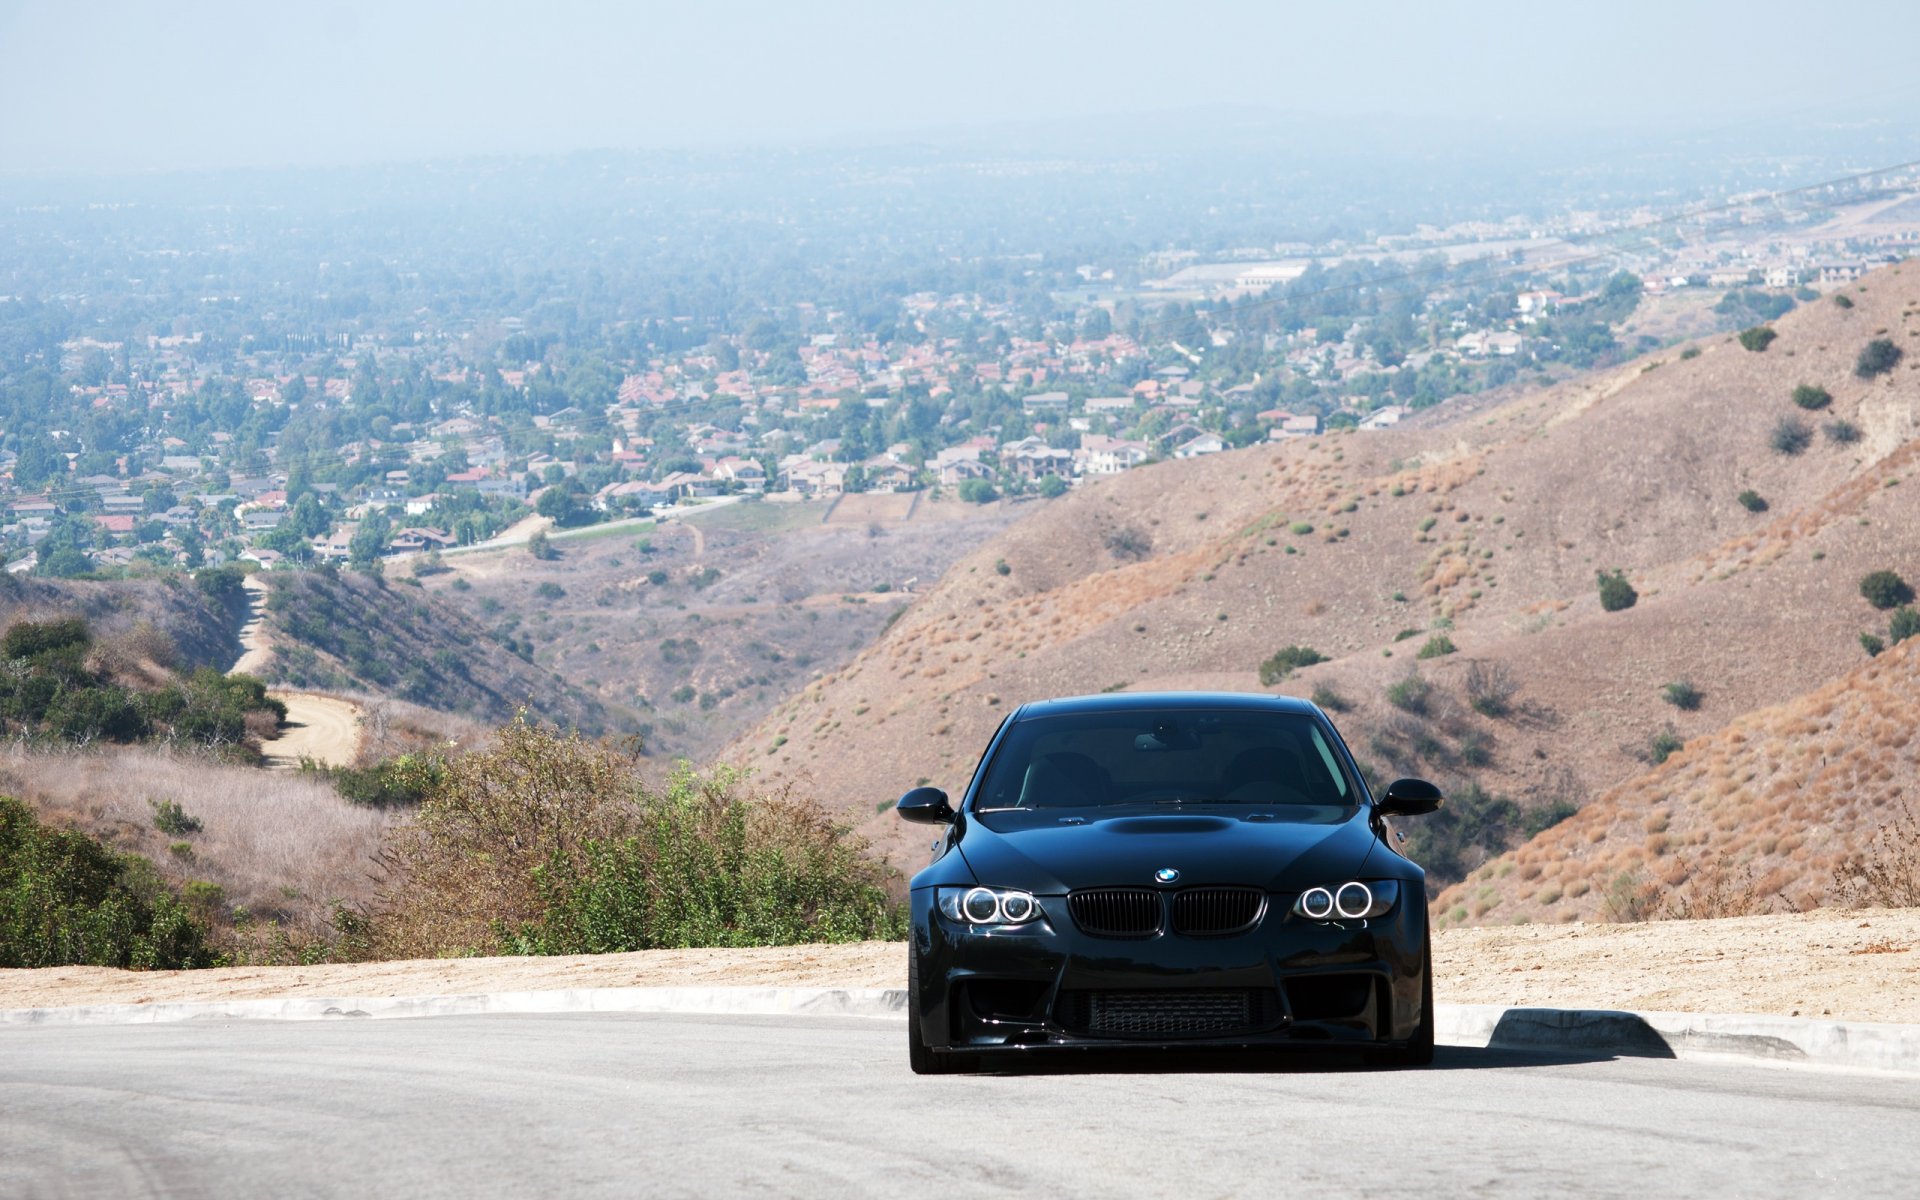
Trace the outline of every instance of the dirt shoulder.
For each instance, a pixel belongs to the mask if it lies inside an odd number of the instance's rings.
[[[1436,935],[1436,996],[1440,1002],[1771,1014],[1920,1024],[1920,909],[1834,912],[1636,925],[1531,926],[1453,930]],[[292,997],[367,997],[636,986],[767,986],[904,987],[904,944],[868,942],[848,945],[654,951],[599,956],[438,960],[309,967],[239,968],[186,972],[135,972],[79,967],[0,971],[0,1009]]]

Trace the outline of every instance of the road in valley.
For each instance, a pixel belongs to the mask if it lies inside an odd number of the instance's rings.
[[[1314,1065],[1273,1072],[1084,1070],[1013,1076],[917,1078],[908,1073],[900,1021],[587,1015],[0,1028],[0,1196],[637,1196],[796,1195],[1245,1196],[1912,1196],[1920,1193],[1920,1079],[1693,1060],[1565,1059],[1443,1046],[1433,1069],[1393,1071]]]

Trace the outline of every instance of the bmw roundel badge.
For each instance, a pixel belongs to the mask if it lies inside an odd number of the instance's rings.
[[[1180,872],[1176,869],[1168,867],[1158,869],[1154,875],[1156,881],[1163,884],[1170,884],[1176,882],[1180,876]]]

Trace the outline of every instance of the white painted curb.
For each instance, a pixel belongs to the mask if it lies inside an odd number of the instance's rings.
[[[411,997],[305,998],[173,1002],[0,1011],[0,1024],[51,1026],[164,1023],[213,1020],[267,1020],[300,1021],[346,1018],[379,1019],[488,1014],[548,1014],[581,1012],[785,1016],[837,1016],[904,1018],[906,994],[903,989],[857,989],[756,987],[637,987],[530,991]]]
[[[1564,1009],[1437,1004],[1436,1037],[1441,1044],[1558,1053],[1598,1053],[1645,1057],[1731,1056],[1859,1069],[1920,1072],[1920,1026],[1747,1015]],[[0,1011],[0,1025],[45,1027],[199,1021],[373,1019],[490,1014],[613,1013],[772,1016],[836,1016],[901,1020],[906,1016],[906,992],[900,989],[761,987],[640,987],[507,992],[415,997],[300,998],[89,1006]]]

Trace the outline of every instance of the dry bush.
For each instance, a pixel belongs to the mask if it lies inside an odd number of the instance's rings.
[[[887,901],[888,872],[864,853],[867,845],[790,795],[748,796],[740,774],[723,767],[703,776],[683,767],[658,791],[644,785],[636,758],[609,745],[539,727],[523,717],[497,733],[489,748],[452,759],[409,823],[395,828],[381,856],[392,885],[356,932],[365,952],[380,957],[488,953],[594,953],[664,946],[757,945],[898,935],[899,911]]]
[[[0,754],[0,792],[21,798],[46,823],[77,828],[121,851],[145,855],[167,881],[182,887],[200,881],[220,888],[218,895],[198,888],[216,925],[215,936],[241,959],[260,957],[267,942],[323,943],[332,937],[331,913],[336,904],[359,906],[373,899],[372,859],[393,819],[385,813],[350,805],[321,780],[221,763],[195,754],[148,748],[121,748],[92,752],[15,748]],[[181,840],[155,829],[151,803],[173,802],[202,825],[201,831]],[[185,839],[189,854],[170,853],[171,843]],[[236,909],[242,913],[241,929],[232,928]]]
[[[1658,919],[1713,919],[1759,915],[1794,908],[1783,897],[1777,877],[1757,877],[1751,860],[1736,869],[1720,857],[1703,864],[1682,857],[1679,862],[1684,881],[1663,899],[1656,915]]]
[[[1834,870],[1830,894],[1847,907],[1878,907],[1895,908],[1920,907],[1920,818],[1911,804],[1877,831],[1865,850],[1845,857]]]

